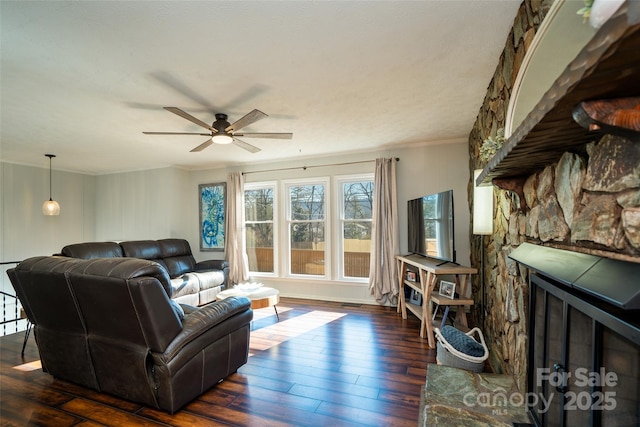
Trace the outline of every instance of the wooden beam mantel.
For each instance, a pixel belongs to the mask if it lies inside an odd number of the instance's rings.
[[[640,1],[627,0],[599,30],[568,66],[496,154],[488,163],[476,180],[476,185],[487,184],[497,178],[507,178],[530,175],[559,160],[564,152],[583,150],[586,144],[597,139],[597,135],[577,123],[572,117],[573,111],[581,102],[599,100],[640,97]]]
[[[640,97],[631,97],[627,98],[607,99],[581,102],[573,111],[573,117],[575,121],[586,129],[593,131],[601,131],[604,133],[616,135],[633,139],[640,139]]]

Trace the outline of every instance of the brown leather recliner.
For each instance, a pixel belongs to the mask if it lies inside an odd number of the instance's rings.
[[[156,262],[132,258],[101,258],[86,260],[54,256],[29,258],[7,272],[28,317],[32,323],[44,371],[56,377],[173,413],[246,363],[248,355],[250,324],[253,315],[248,298],[230,298],[198,307],[181,306],[170,299],[171,287],[167,271]]]

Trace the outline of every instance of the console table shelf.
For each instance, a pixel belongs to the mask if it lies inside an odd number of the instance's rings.
[[[427,338],[430,347],[435,348],[435,340],[432,323],[432,303],[445,306],[459,306],[456,315],[456,321],[467,327],[465,308],[470,307],[475,302],[471,299],[461,298],[449,298],[433,293],[440,276],[453,276],[460,295],[466,297],[470,280],[470,276],[477,273],[477,269],[450,263],[445,263],[441,261],[416,255],[396,256],[399,281],[399,301],[397,311],[402,314],[403,319],[407,319],[407,309],[421,320],[420,337]],[[405,286],[410,288],[422,295],[422,305],[412,304],[405,299]],[[417,271],[417,280],[413,281],[405,279],[406,271]]]

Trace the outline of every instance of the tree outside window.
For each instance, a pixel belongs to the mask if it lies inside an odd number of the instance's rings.
[[[271,273],[275,273],[274,264],[274,186],[264,186],[266,187],[252,188],[245,190],[245,211],[246,245],[247,253],[249,260],[249,270],[253,272]]]
[[[325,184],[309,184],[307,185],[293,185],[288,187],[289,205],[290,267],[290,274],[296,274],[325,275],[325,222],[326,218],[325,209]]]
[[[344,277],[368,277],[371,246],[373,198],[374,185],[372,180],[359,180],[341,183],[342,197],[342,212],[341,216],[343,241],[342,242],[342,269]]]

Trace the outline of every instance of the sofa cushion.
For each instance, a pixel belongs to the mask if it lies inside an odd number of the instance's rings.
[[[158,240],[162,258],[163,258],[168,271],[171,278],[179,277],[185,273],[190,272],[195,270],[195,260],[192,255],[190,246],[187,240],[174,238],[172,239],[164,239]]]
[[[172,299],[183,306],[199,306],[200,304],[200,298],[199,293],[194,293],[196,294],[189,294],[173,298]]]
[[[183,239],[171,238],[166,239],[161,239],[157,241],[160,247],[161,252],[163,258],[169,257],[180,256],[185,256],[183,255],[191,256],[192,252],[189,244],[187,240]]]
[[[141,240],[137,241],[129,241],[121,242],[120,245],[125,257],[142,258],[140,259],[154,260],[162,258],[162,254],[159,243],[153,240]]]
[[[193,271],[195,263],[193,257],[189,256],[180,256],[178,257],[168,257],[163,259],[164,263],[171,278],[178,277],[186,273]]]
[[[191,294],[197,294],[199,290],[200,281],[197,277],[191,274],[185,274],[179,277],[171,279],[172,294],[172,298],[175,298]]]
[[[199,297],[199,305],[201,306],[216,301],[218,295],[223,289],[222,285],[217,287],[201,290],[198,295]]]
[[[122,257],[124,256],[121,246],[117,243],[113,242],[88,242],[86,243],[81,243],[68,245],[62,248],[61,254],[67,257],[83,259],[105,258]]]
[[[166,269],[158,263],[148,260],[120,258],[112,259],[94,259],[78,266],[82,268],[81,274],[89,275],[108,276],[129,279],[134,277],[147,276],[158,280],[168,297],[171,298],[173,290]]]
[[[199,287],[200,291],[212,288],[217,287],[223,284],[225,279],[224,275],[222,271],[216,270],[218,271],[197,272],[189,273],[189,275],[192,275],[198,278],[199,282]]]

